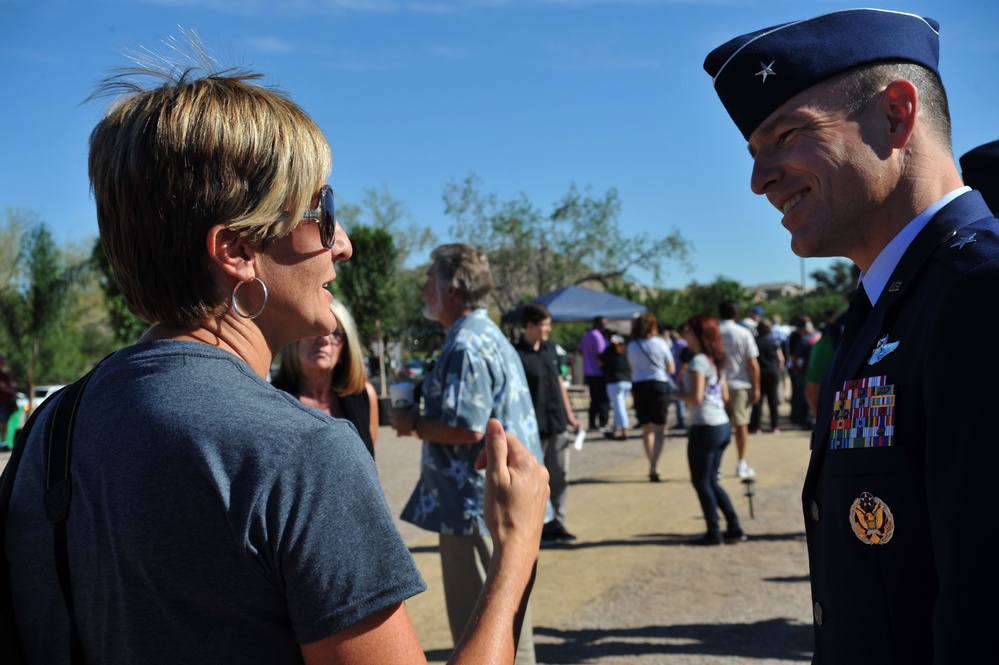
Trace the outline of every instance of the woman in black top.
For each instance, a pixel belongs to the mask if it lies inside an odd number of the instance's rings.
[[[612,335],[608,345],[600,355],[598,360],[603,370],[607,394],[613,410],[613,429],[608,438],[619,440],[627,440],[627,432],[630,425],[627,408],[626,399],[632,388],[631,377],[631,370],[627,360],[624,338],[619,335]]]
[[[295,395],[302,403],[325,412],[334,417],[347,419],[353,423],[370,454],[374,457],[374,448],[378,435],[379,419],[377,394],[367,377],[360,341],[353,318],[343,304],[336,300],[329,306],[339,324],[330,335],[311,337],[295,341],[283,350],[280,368],[271,382],[275,387]]]

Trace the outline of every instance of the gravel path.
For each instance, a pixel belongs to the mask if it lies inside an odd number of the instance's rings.
[[[647,465],[637,435],[625,442],[605,441],[599,434],[589,433],[583,450],[572,456],[568,528],[580,538],[573,545],[543,549],[533,598],[534,626],[538,663],[585,663],[646,665],[810,662],[812,635],[806,552],[799,496],[808,456],[808,435],[798,429],[750,437],[748,460],[757,470],[752,518],[744,484],[732,475],[735,464],[734,444],[725,452],[723,486],[730,492],[750,541],[721,547],[699,548],[685,544],[688,537],[703,531],[703,519],[687,471],[685,437],[672,437],[659,464],[664,483],[647,482]],[[430,589],[406,603],[431,663],[445,663],[452,645],[444,611],[436,536],[396,520]],[[421,447],[415,439],[398,439],[391,430],[383,427],[378,444],[378,466],[392,513],[397,516],[416,482]]]
[[[748,459],[757,471],[752,518],[742,482],[730,475],[735,465],[734,445],[725,452],[723,485],[730,492],[750,541],[721,547],[697,548],[684,544],[687,538],[703,530],[703,520],[687,471],[684,437],[675,437],[668,443],[659,466],[665,482],[648,483],[647,467],[638,437],[622,442],[605,440],[597,433],[588,433],[583,450],[572,454],[568,528],[580,538],[573,545],[543,549],[532,601],[537,660],[546,664],[696,665],[749,663],[764,665],[810,661],[812,638],[807,563],[799,495],[808,456],[808,433],[793,429],[777,435],[767,434],[751,436]],[[431,663],[445,663],[452,645],[444,608],[436,535],[395,520],[430,588],[406,604]],[[389,427],[381,428],[376,461],[391,511],[397,517],[416,483],[421,444],[413,438],[398,438]],[[0,469],[10,454],[0,453]]]

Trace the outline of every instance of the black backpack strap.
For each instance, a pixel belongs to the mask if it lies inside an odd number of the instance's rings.
[[[49,399],[33,411],[27,422],[17,434],[12,453],[0,478],[0,602],[0,657],[0,663],[27,663],[17,628],[13,610],[10,574],[10,564],[6,556],[5,537],[12,491],[16,475],[28,437],[43,408],[51,404]]]
[[[50,520],[55,524],[67,518],[71,495],[70,473],[71,446],[76,415],[82,394],[94,370],[61,391],[54,397],[57,401],[48,425],[45,442],[46,458],[46,482],[45,501],[46,511]]]
[[[69,580],[68,547],[66,527],[70,495],[69,465],[70,461],[72,430],[83,390],[96,369],[96,365],[90,372],[72,384],[62,389],[33,410],[27,422],[17,435],[13,451],[0,478],[0,601],[0,663],[20,663],[26,661],[14,617],[10,576],[10,564],[6,556],[5,543],[6,529],[15,477],[32,430],[44,409],[55,408],[48,424],[45,438],[46,470],[46,491],[44,499],[47,513],[54,526],[55,560],[60,584],[69,618],[71,664],[82,663],[82,645],[76,625],[74,608]]]
[[[46,470],[45,509],[54,529],[54,550],[57,573],[69,619],[71,664],[83,663],[82,644],[77,627],[70,577],[68,546],[67,519],[71,496],[71,486],[70,467],[75,420],[83,392],[96,367],[54,397],[57,401],[48,423],[45,440]]]

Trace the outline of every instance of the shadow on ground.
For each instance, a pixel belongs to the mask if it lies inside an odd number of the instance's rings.
[[[568,486],[599,485],[630,484],[637,485],[649,485],[650,481],[645,477],[616,477],[612,478],[604,477],[591,477],[568,481]],[[690,480],[681,478],[672,478],[663,476],[656,484],[679,483],[690,484]]]
[[[629,538],[611,539],[561,543],[542,543],[542,549],[564,549],[579,550],[602,547],[643,546],[676,546],[691,547],[689,539],[700,534],[692,532],[687,534],[664,533],[654,534],[637,534]],[[750,535],[747,542],[738,545],[743,547],[752,546],[752,542],[804,541],[806,535],[802,532],[789,532],[787,533],[767,533]],[[415,553],[418,548],[409,548]],[[726,545],[730,547],[735,545]]]
[[[749,624],[701,624],[666,626],[649,626],[634,628],[596,628],[565,631],[535,625],[536,653],[538,662],[549,664],[583,664],[623,656],[705,656],[781,660],[796,662],[810,662],[812,653],[812,625],[793,623],[786,619],[773,619]]]
[[[636,628],[588,628],[577,630],[561,630],[539,626],[534,627],[536,659],[539,664],[558,665],[597,663],[605,659],[648,656],[699,657],[782,660],[792,662],[810,662],[812,655],[812,626],[807,624],[794,623],[786,619],[773,619],[749,624],[698,624],[671,626],[648,626]],[[425,651],[428,662],[446,662],[452,653],[449,649]]]

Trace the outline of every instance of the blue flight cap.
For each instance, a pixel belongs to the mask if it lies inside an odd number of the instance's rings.
[[[774,111],[797,94],[837,74],[860,65],[887,60],[904,60],[921,64],[939,75],[939,24],[934,20],[903,12],[875,9],[853,9],[833,12],[810,19],[782,24],[743,35],[733,39],[712,51],[705,60],[704,69],[712,77],[715,89],[727,111],[746,139]]]
[[[987,203],[995,215],[999,216],[999,140],[976,147],[959,158],[965,184],[981,192]]]

